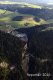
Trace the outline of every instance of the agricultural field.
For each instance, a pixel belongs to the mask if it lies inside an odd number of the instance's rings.
[[[10,25],[14,28],[23,27],[28,27],[42,24],[46,22],[46,21],[42,19],[38,22],[35,20],[34,21],[34,16],[30,15],[31,16],[23,14],[19,14],[18,12],[16,13],[17,12],[13,12],[5,10],[0,10],[0,14],[1,18],[0,16],[0,22],[3,22]],[[19,20],[18,17],[23,18]],[[13,20],[14,17],[15,20]],[[17,17],[17,18],[16,19],[16,17]]]
[[[0,29],[10,29],[8,30],[13,29],[13,30],[16,29],[24,27],[25,28],[34,26],[39,25],[52,23],[53,22],[53,18],[52,20],[51,17],[50,13],[53,15],[53,14],[52,14],[53,10],[47,9],[44,7],[39,5],[35,5],[26,3],[21,3],[17,2],[19,3],[7,1],[6,3],[6,0],[4,4],[1,0],[0,3],[1,4],[0,7]],[[47,16],[44,14],[49,14]]]

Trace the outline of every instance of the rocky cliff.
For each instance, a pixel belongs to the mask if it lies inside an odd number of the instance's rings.
[[[0,31],[0,80],[25,80],[26,78],[26,76],[23,71],[21,65],[22,58],[22,54],[24,50],[24,47],[26,43],[24,40],[20,39],[21,38],[17,36],[9,33],[3,32],[5,31]],[[20,33],[20,35],[21,35],[21,34]],[[23,38],[23,37],[22,36],[22,38]]]

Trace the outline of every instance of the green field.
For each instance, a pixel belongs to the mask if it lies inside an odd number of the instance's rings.
[[[29,14],[23,14],[15,11],[13,12],[14,11],[9,11],[4,9],[0,9],[0,29],[9,29],[9,25],[11,29],[15,29],[25,27],[30,27],[43,24],[53,23],[53,19],[46,20],[42,18],[41,17],[40,21],[36,21],[34,18],[38,17],[38,18],[41,16],[36,16]],[[5,3],[1,1],[0,0],[0,4],[6,4],[4,5],[9,4],[19,4],[21,6],[13,6],[14,10],[16,8],[17,9],[19,7],[23,7],[26,8],[24,7],[30,8],[34,8],[32,9],[36,8],[34,9],[40,9],[41,11],[42,7],[42,6],[35,5],[26,3],[21,3],[17,2],[19,3],[14,2],[16,3],[12,2],[7,1],[7,3],[5,0]],[[22,20],[11,20],[17,16],[22,16],[23,17]]]
[[[0,9],[0,25],[2,21],[3,24],[0,26],[0,30],[1,28],[4,29],[6,28],[7,29],[5,25],[4,27],[4,22],[6,25],[11,25],[12,30],[13,29],[16,28],[25,27],[29,27],[42,24],[46,23],[46,21],[42,19],[38,22],[34,20],[34,16],[30,15],[21,14],[17,12],[13,12],[6,10],[4,10]],[[23,19],[20,21],[14,21],[11,19],[17,16],[23,16]],[[1,27],[2,25],[3,27]]]

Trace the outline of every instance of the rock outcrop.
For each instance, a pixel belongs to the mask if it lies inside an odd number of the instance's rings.
[[[6,70],[8,70],[9,69],[8,73],[9,72],[8,75],[4,76],[5,75],[5,71],[4,70],[3,79],[1,75],[2,75],[2,72],[0,72],[0,78],[2,78],[1,80],[4,80],[5,77],[5,80],[6,80],[6,77],[8,76],[9,79],[12,80],[14,78],[14,80],[25,80],[26,79],[26,75],[24,74],[24,71],[22,70],[21,64],[23,63],[21,61],[22,61],[22,54],[24,50],[24,46],[25,46],[26,42],[25,40],[23,40],[23,34],[19,34],[20,36],[18,36],[18,34],[14,35],[13,34],[7,33],[3,31],[0,31],[0,66],[2,64],[2,65],[0,68],[3,70],[3,68],[2,67],[3,65],[7,64],[8,66],[6,67]],[[7,74],[7,71],[6,74]],[[21,35],[22,35],[22,36]],[[20,36],[21,36],[21,37]]]

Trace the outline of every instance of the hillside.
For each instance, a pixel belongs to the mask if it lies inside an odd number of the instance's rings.
[[[29,79],[30,80],[34,80],[35,79],[39,80],[40,78],[35,76],[36,77],[29,76],[30,73],[31,74],[35,74],[40,72],[40,73],[42,76],[40,77],[45,80],[50,79],[52,80],[52,78],[53,77],[49,76],[53,74],[52,69],[53,71],[53,66],[52,68],[53,64],[53,53],[52,55],[53,51],[53,47],[52,49],[53,45],[53,24],[45,24],[43,25],[35,26],[28,28],[21,28],[14,30],[14,32],[17,31],[18,32],[27,34],[28,40],[28,51],[27,49],[28,54],[27,54],[29,58],[29,62],[28,66],[29,66],[28,72],[29,74],[28,73]],[[47,76],[48,73],[49,77],[46,77],[48,76],[43,77],[43,72],[44,74],[45,72]]]
[[[15,35],[10,34],[0,30],[0,80],[14,80],[12,79],[17,80],[27,80],[27,76],[25,72],[23,71],[22,66],[22,54],[24,51],[24,47],[26,43],[27,42],[22,39],[24,37],[21,37],[21,38]],[[21,34],[18,35],[23,36]]]
[[[5,3],[1,1],[0,2],[1,5],[0,5],[0,29],[4,28],[3,29],[9,29],[10,30],[10,29],[20,28],[20,27],[30,27],[30,26],[40,25],[40,24],[43,24],[47,22],[44,19],[41,19],[39,20],[40,19],[35,16],[33,14],[29,14],[29,12],[28,13],[26,12],[26,14],[25,13],[20,12],[20,9],[21,11],[24,10],[24,11],[26,10],[27,11],[28,9],[33,9],[34,10],[34,9],[41,9],[42,7],[37,5],[28,4],[28,3],[20,3],[18,2],[17,4],[16,2],[7,2],[5,1]],[[11,28],[9,29],[9,28]],[[22,10],[21,9],[22,9]],[[39,21],[38,20],[39,20]]]
[[[16,2],[18,3],[14,2],[8,2],[10,1],[6,2],[5,0],[5,3],[1,1],[0,2],[0,29],[4,29],[8,30],[12,29],[10,30],[14,29],[13,30],[17,28],[26,27],[31,27],[37,25],[47,24],[52,23],[51,20],[52,19],[53,21],[53,9],[51,9],[51,10],[47,8],[42,6],[36,5],[26,3],[22,3]]]
[[[26,80],[24,79],[28,80],[26,77],[27,73],[31,74],[31,73],[35,74],[36,73],[40,73],[42,79],[47,80],[49,79],[50,80],[50,75],[48,78],[46,75],[46,77],[43,78],[43,75],[45,72],[47,76],[47,74],[48,73],[52,75],[53,74],[52,70],[53,72],[53,58],[52,60],[53,54],[53,8],[49,7],[49,5],[39,5],[35,4],[35,5],[27,3],[5,1],[0,1],[0,56],[1,54],[0,59],[0,66],[2,71],[0,71],[1,75],[0,76],[2,77],[1,80]],[[38,76],[38,78],[28,77],[29,79],[30,80],[40,80]],[[9,69],[13,69],[12,71]],[[53,80],[52,77],[51,80]],[[3,67],[4,64],[4,69]],[[2,67],[1,65],[2,63]]]

